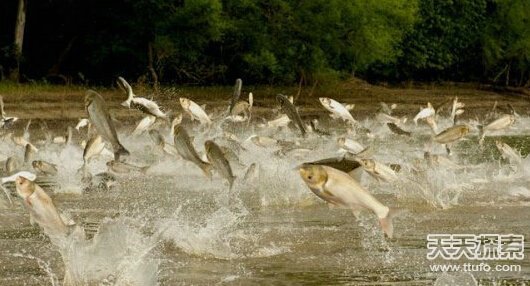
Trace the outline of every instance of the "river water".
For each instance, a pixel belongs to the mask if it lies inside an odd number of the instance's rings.
[[[59,210],[69,214],[76,224],[67,240],[56,246],[38,227],[30,224],[27,212],[13,192],[13,206],[2,196],[0,201],[0,285],[62,285],[66,275],[74,285],[337,285],[530,285],[530,247],[527,242],[523,260],[478,261],[447,261],[427,259],[427,234],[509,234],[530,235],[530,158],[524,158],[530,152],[530,118],[523,114],[511,128],[490,134],[482,147],[478,143],[476,123],[473,119],[462,120],[473,127],[470,135],[455,145],[451,158],[460,168],[430,167],[422,157],[426,149],[436,154],[444,154],[444,148],[430,143],[429,128],[424,124],[415,125],[409,121],[401,127],[414,133],[412,137],[394,135],[385,125],[370,116],[360,122],[372,132],[371,136],[346,134],[342,125],[329,119],[323,112],[321,129],[331,132],[330,137],[311,133],[302,140],[296,130],[261,128],[257,125],[233,124],[225,128],[238,136],[243,147],[239,152],[240,164],[232,164],[237,178],[232,191],[217,174],[212,180],[206,179],[195,165],[163,154],[155,148],[148,135],[128,137],[129,126],[120,126],[120,138],[132,154],[127,161],[139,165],[152,165],[145,175],[136,173],[117,176],[117,185],[107,191],[85,192],[75,175],[82,162],[82,149],[77,144],[40,146],[38,158],[57,164],[59,168],[58,182],[46,187]],[[366,211],[357,221],[349,210],[331,209],[309,191],[294,168],[301,163],[341,155],[335,139],[346,136],[374,149],[374,158],[383,163],[401,165],[398,181],[390,183],[380,182],[363,173],[361,183],[384,204],[402,210],[394,222],[395,239],[385,239],[374,215]],[[478,264],[485,261],[491,265],[518,265],[515,271],[438,272],[432,269],[433,264],[462,264],[467,262]],[[279,147],[260,147],[245,139],[254,133],[295,142],[311,151],[299,150],[280,155],[276,153]],[[208,132],[190,124],[189,130],[200,153],[204,151],[203,141],[223,135],[218,125]],[[499,138],[523,154],[521,164],[511,164],[501,157],[494,144]],[[23,149],[7,139],[0,142],[1,155],[23,157]],[[110,157],[101,156],[90,163],[92,173],[103,171]],[[247,165],[258,163],[258,173],[248,181],[243,180]],[[71,121],[56,121],[57,131],[76,123]],[[448,119],[439,118],[440,129],[451,125]],[[167,141],[171,141],[167,129],[162,129]]]

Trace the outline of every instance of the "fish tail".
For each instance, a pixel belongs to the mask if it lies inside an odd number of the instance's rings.
[[[126,156],[130,155],[130,152],[121,145],[119,145],[119,146],[115,152],[114,155],[114,159],[117,161],[119,161],[120,156]]]
[[[383,231],[388,238],[393,238],[394,227],[393,226],[393,218],[397,216],[401,211],[397,209],[390,209],[389,207],[389,210],[386,216],[387,217],[381,218],[379,220],[380,224]]]
[[[212,165],[208,163],[205,162],[200,165],[200,167],[201,169],[205,175],[206,176],[209,178],[213,177],[212,176],[211,169],[212,169]]]

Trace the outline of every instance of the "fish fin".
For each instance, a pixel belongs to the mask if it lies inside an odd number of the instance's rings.
[[[130,152],[121,145],[119,145],[118,149],[115,151],[114,155],[114,159],[117,161],[119,161],[120,156],[126,156],[130,155]]]
[[[380,224],[383,231],[388,238],[392,239],[394,230],[393,223],[393,218],[394,218],[402,212],[400,211],[402,210],[389,208],[389,210],[386,216],[387,217],[381,218],[379,220]]]

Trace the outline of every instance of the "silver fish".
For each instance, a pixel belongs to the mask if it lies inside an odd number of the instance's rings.
[[[86,93],[85,102],[85,107],[88,114],[91,123],[96,129],[99,134],[106,140],[112,144],[114,153],[115,160],[119,160],[120,156],[124,155],[125,156],[130,154],[120,142],[115,128],[112,120],[108,111],[103,97],[94,91],[90,90]]]
[[[305,127],[298,112],[293,104],[286,96],[282,94],[277,94],[276,98],[280,105],[281,109],[295,124],[300,130],[303,136],[305,136],[306,132]]]
[[[91,158],[92,158],[98,155],[102,152],[105,147],[105,143],[104,143],[102,138],[100,135],[96,135],[89,140],[86,145],[83,152],[83,156],[84,164],[88,164]]]
[[[33,168],[40,173],[45,175],[49,175],[53,176],[57,175],[58,171],[57,166],[54,164],[50,163],[40,160],[36,160],[32,162],[32,164]]]
[[[121,105],[128,108],[135,108],[139,110],[148,115],[154,116],[164,120],[169,121],[168,113],[163,113],[157,103],[151,100],[147,99],[143,97],[138,97],[133,93],[132,88],[123,77],[118,77],[118,83],[126,90],[127,94],[127,98]]]
[[[469,127],[465,125],[456,125],[446,129],[438,134],[433,138],[435,142],[442,144],[446,144],[454,142],[462,138],[469,133]]]
[[[387,125],[392,132],[399,135],[411,136],[411,132],[406,131],[402,129],[394,123],[389,122]]]
[[[130,164],[123,162],[113,160],[107,162],[107,167],[113,172],[120,174],[125,174],[133,172],[136,172],[145,174],[151,166],[145,166],[141,167]]]
[[[239,100],[241,92],[242,84],[242,80],[239,78],[237,78],[235,83],[233,96],[232,96],[229,110],[229,114],[232,114],[232,112],[236,104]]]
[[[31,146],[30,144],[27,144],[25,148],[24,157],[24,163],[28,164],[32,162],[35,155],[35,151],[34,150]]]
[[[380,202],[361,186],[357,181],[347,174],[341,171],[328,166],[305,164],[299,168],[300,176],[314,194],[325,201],[330,205],[335,207],[351,209],[356,217],[362,209],[367,209],[376,214],[379,220],[382,230],[389,238],[393,238],[393,226],[392,219],[396,212]]]
[[[191,142],[191,140],[188,134],[185,129],[180,125],[176,125],[174,131],[174,143],[175,147],[182,158],[191,162],[198,166],[204,173],[207,177],[211,178],[211,166],[209,163],[205,162],[200,158]]]
[[[228,181],[231,190],[232,189],[235,178],[233,174],[232,169],[229,162],[221,149],[216,143],[208,139],[205,143],[206,157],[207,155],[208,160],[221,176]]]

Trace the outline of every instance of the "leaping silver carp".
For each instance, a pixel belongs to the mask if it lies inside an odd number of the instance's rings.
[[[123,106],[129,108],[133,107],[139,110],[148,115],[154,116],[164,120],[169,121],[168,113],[163,113],[157,103],[151,100],[147,99],[143,97],[138,97],[133,93],[132,88],[123,77],[118,77],[118,83],[126,90],[128,98],[120,104]]]
[[[221,176],[228,181],[230,189],[232,189],[235,178],[232,171],[230,164],[225,155],[219,146],[214,142],[210,140],[206,140],[205,145],[206,155],[208,160]]]
[[[303,136],[305,136],[306,132],[305,127],[298,112],[293,104],[286,96],[282,94],[278,94],[276,98],[280,105],[281,109],[295,124],[300,130]]]
[[[377,215],[383,232],[390,238],[393,238],[393,226],[392,219],[395,212],[380,202],[361,186],[357,181],[347,174],[331,167],[319,165],[305,164],[299,168],[300,176],[314,194],[325,201],[329,204],[336,207],[351,209],[355,216],[357,217],[362,209],[368,209]]]
[[[174,132],[174,142],[175,147],[182,158],[191,162],[198,166],[204,173],[207,177],[211,178],[211,164],[203,161],[197,153],[193,145],[192,145],[190,137],[186,131],[181,125],[176,125]]]
[[[130,154],[128,150],[120,143],[117,133],[112,120],[108,111],[103,97],[96,92],[89,89],[85,98],[85,107],[89,117],[91,123],[102,137],[109,142],[110,142],[113,148],[115,160],[119,160],[120,156],[124,155],[125,156]]]

